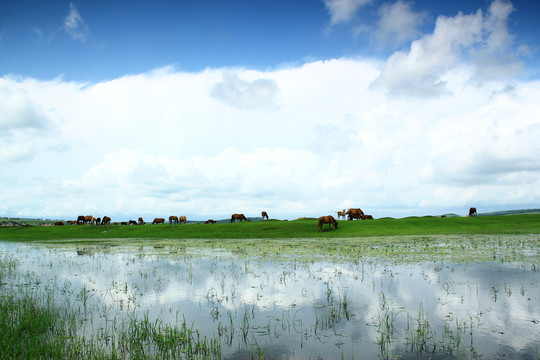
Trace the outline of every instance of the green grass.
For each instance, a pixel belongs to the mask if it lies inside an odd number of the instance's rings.
[[[148,359],[152,358],[167,359],[221,359],[221,348],[218,340],[202,337],[197,330],[188,326],[185,320],[176,326],[165,325],[161,321],[151,322],[147,318],[124,321],[119,325],[120,331],[106,329],[102,331],[108,334],[105,341],[97,336],[88,338],[77,336],[77,324],[80,319],[75,310],[52,305],[48,298],[53,295],[31,291],[16,297],[13,292],[2,289],[0,293],[0,359]]]
[[[509,215],[471,218],[467,217],[442,218],[436,217],[412,217],[400,219],[387,218],[374,220],[340,221],[338,230],[330,230],[325,226],[322,232],[316,232],[317,219],[289,221],[240,222],[233,224],[206,224],[125,226],[118,225],[104,226],[87,226],[17,227],[0,228],[0,240],[30,241],[82,239],[245,239],[281,239],[304,238],[349,238],[386,236],[465,234],[540,234],[540,215]]]
[[[316,232],[316,219],[289,221],[244,222],[233,224],[148,225],[144,226],[73,226],[0,228],[0,241],[35,242],[51,246],[74,247],[89,253],[107,251],[113,247],[126,246],[132,249],[145,248],[144,252],[164,253],[192,251],[229,251],[240,255],[282,259],[287,256],[308,261],[318,258],[352,259],[375,258],[400,262],[431,261],[442,259],[458,262],[483,261],[524,261],[537,267],[540,262],[540,215],[512,215],[469,218],[412,217],[401,219],[384,219],[361,221],[340,221],[338,230],[330,230],[325,226],[323,232]]]

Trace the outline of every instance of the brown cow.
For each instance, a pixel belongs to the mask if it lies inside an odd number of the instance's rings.
[[[336,230],[338,228],[338,224],[334,217],[330,215],[326,216],[322,216],[318,218],[317,231],[322,231],[322,228],[323,224],[329,224],[329,230],[331,227],[332,224]]]
[[[138,220],[138,224],[141,225],[145,225],[145,223],[142,217],[139,217]]]
[[[101,223],[102,226],[109,225],[110,225],[111,222],[111,218],[107,216],[104,216]]]
[[[85,216],[81,215],[79,215],[77,219],[77,225],[84,225],[85,221]]]
[[[179,223],[183,223],[185,224],[187,223],[187,219],[186,216],[179,216]]]
[[[475,207],[471,207],[469,211],[469,215],[470,217],[475,216],[477,216],[477,211]]]
[[[165,223],[165,219],[163,218],[155,218],[152,223],[152,224],[156,224]]]
[[[133,220],[129,220],[129,225],[137,225],[137,221]]]
[[[179,222],[178,217],[176,216],[170,216],[169,219],[169,224],[174,224],[174,223],[178,224]]]
[[[364,215],[363,211],[359,208],[350,208],[346,213],[347,216],[348,214],[348,220],[359,219],[363,219]]]
[[[363,217],[364,220],[369,220],[369,219],[373,220],[374,219],[372,215],[364,215],[364,219]]]
[[[265,217],[267,221],[269,218],[269,217],[266,211],[262,211],[261,215],[262,217],[263,222],[265,219]]]
[[[64,222],[60,221],[58,221],[54,223],[55,226],[59,226],[64,225]]]
[[[211,219],[208,220],[204,223],[207,224],[214,224],[217,222],[215,220]]]
[[[239,220],[241,221],[245,220],[246,221],[250,221],[243,215],[245,214],[232,214],[230,222],[233,223],[237,221],[235,220]]]
[[[77,224],[77,221],[73,220],[69,220],[66,222],[70,225],[74,225]]]

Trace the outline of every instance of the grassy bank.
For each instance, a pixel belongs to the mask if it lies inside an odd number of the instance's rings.
[[[241,222],[233,224],[207,224],[124,226],[119,225],[103,226],[75,226],[71,225],[44,227],[12,227],[0,228],[0,240],[30,241],[84,239],[231,239],[281,239],[304,238],[347,238],[393,236],[424,235],[475,234],[540,234],[540,215],[511,215],[507,216],[441,218],[437,217],[414,217],[399,219],[388,218],[362,221],[339,221],[338,230],[328,230],[326,226],[322,232],[316,232],[317,219],[311,219],[288,221]]]

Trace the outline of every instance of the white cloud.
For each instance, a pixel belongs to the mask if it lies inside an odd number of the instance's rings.
[[[371,3],[372,0],[324,0],[325,5],[327,8],[331,16],[331,25],[342,23],[347,23],[351,21],[354,17],[359,9],[363,6],[367,4]]]
[[[35,155],[35,150],[31,143],[27,142],[8,143],[4,143],[0,142],[0,163],[15,162],[24,162],[29,161],[33,159]]]
[[[268,108],[275,105],[275,98],[278,92],[277,86],[274,81],[267,79],[257,79],[250,81],[240,79],[237,74],[223,74],[223,81],[215,85],[212,90],[212,96],[236,107],[249,109],[260,108]]]
[[[68,14],[64,19],[64,24],[63,22],[64,29],[74,40],[78,40],[82,42],[86,41],[88,36],[89,30],[87,25],[74,4],[70,2],[69,6],[70,8]]]
[[[416,95],[426,97],[438,96],[449,92],[444,77],[449,71],[460,65],[462,51],[481,39],[482,31],[482,12],[478,10],[475,14],[465,15],[460,13],[454,17],[445,17],[441,16],[437,19],[434,32],[412,42],[409,51],[399,51],[390,56],[386,62],[379,77],[375,81],[373,85],[384,89],[391,94],[408,95]]]
[[[47,118],[40,106],[29,99],[25,89],[10,89],[6,87],[0,87],[0,136],[5,135],[8,131],[16,129],[38,129],[46,127],[48,123]]]
[[[388,3],[381,6],[379,10],[380,18],[377,23],[377,27],[375,35],[378,42],[400,44],[405,41],[417,38],[420,34],[419,28],[424,21],[427,15],[425,12],[415,12],[412,8],[412,3],[400,0],[392,4]]]
[[[474,70],[457,55],[448,60],[454,49],[471,44],[482,27],[483,16],[479,13],[439,19],[435,33],[412,44],[418,56],[417,66],[433,73],[433,78],[444,82],[445,97],[394,97],[370,89],[370,84],[384,73],[386,65],[370,59],[335,59],[264,72],[242,69],[210,69],[197,73],[176,72],[171,69],[124,77],[95,84],[86,84],[6,78],[0,79],[3,94],[21,96],[24,111],[10,113],[25,114],[28,109],[42,109],[37,113],[46,114],[47,122],[33,120],[16,129],[10,119],[2,138],[2,174],[0,190],[4,213],[49,217],[71,217],[81,214],[108,214],[119,220],[183,214],[200,219],[228,217],[234,211],[257,217],[263,209],[277,219],[328,214],[340,209],[357,205],[376,217],[432,214],[464,211],[474,204],[480,212],[517,205],[532,206],[540,201],[540,171],[535,161],[540,155],[540,123],[536,115],[540,92],[540,82],[515,79],[509,88],[506,79],[470,84]],[[248,97],[235,106],[216,97],[216,88],[226,94],[237,88],[264,87],[271,83],[271,96]],[[49,123],[48,132],[31,130]],[[432,53],[428,60],[420,54],[429,49]]]
[[[508,80],[522,69],[522,64],[510,55],[511,51],[512,38],[507,29],[508,18],[513,9],[512,4],[497,0],[492,3],[486,17],[481,10],[467,16],[461,12],[452,17],[438,16],[433,34],[428,34],[413,42],[407,51],[399,51],[390,56],[385,63],[379,76],[373,83],[374,88],[382,89],[391,95],[433,97],[450,94],[450,87],[448,81],[449,74],[455,72],[468,73],[469,80],[479,82],[486,80]]]

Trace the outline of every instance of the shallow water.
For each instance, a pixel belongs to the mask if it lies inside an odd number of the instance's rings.
[[[540,289],[538,268],[525,264],[488,262],[456,264],[439,261],[396,265],[382,260],[365,260],[340,262],[322,261],[267,260],[263,258],[249,258],[219,251],[188,252],[172,248],[130,247],[96,249],[80,256],[72,246],[63,248],[0,242],[0,261],[17,260],[16,273],[2,273],[2,288],[20,290],[23,286],[54,292],[54,301],[83,313],[80,335],[93,336],[101,329],[124,319],[148,317],[150,323],[160,318],[164,323],[177,324],[185,319],[204,336],[220,338],[224,358],[242,359],[260,351],[267,358],[363,359],[390,358],[509,358],[536,359],[540,350]]]

